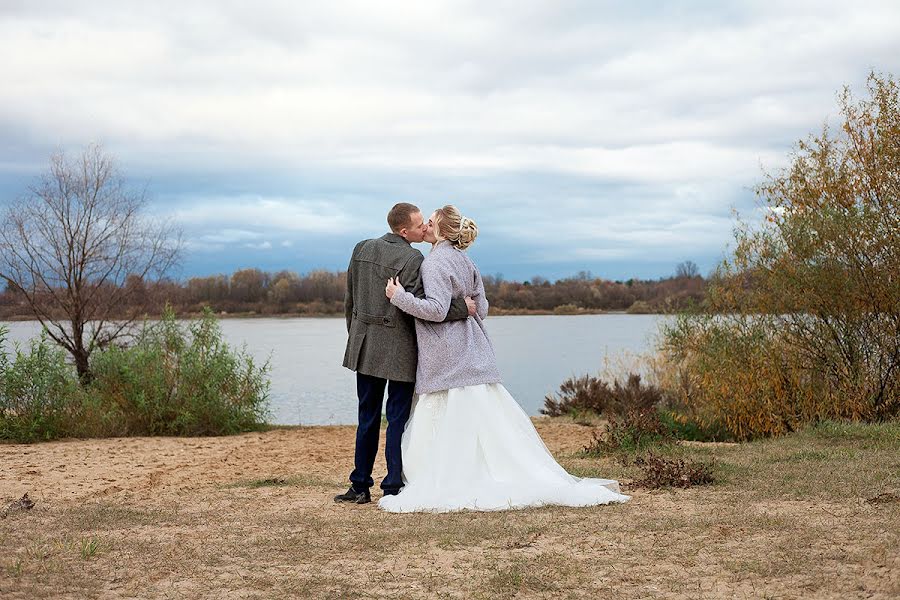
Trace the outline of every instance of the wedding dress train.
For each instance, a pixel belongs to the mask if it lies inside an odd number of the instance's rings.
[[[378,502],[381,508],[390,512],[445,512],[461,510],[500,510],[544,505],[585,506],[625,502],[630,498],[620,493],[618,481],[603,479],[577,478],[566,472],[553,458],[535,429],[529,417],[501,384],[482,384],[423,394],[416,398],[402,440],[403,476],[405,485],[398,495],[384,497]]]

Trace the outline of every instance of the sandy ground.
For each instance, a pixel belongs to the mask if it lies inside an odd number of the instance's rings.
[[[0,598],[76,597],[231,598],[382,596],[415,597],[900,598],[900,574],[897,503],[866,502],[860,493],[824,500],[814,492],[806,497],[731,486],[660,492],[629,489],[622,467],[611,460],[588,460],[576,454],[591,437],[591,428],[559,420],[537,419],[538,431],[565,467],[578,474],[619,477],[634,499],[626,505],[576,509],[553,507],[498,513],[460,513],[448,515],[388,515],[372,504],[360,506],[336,505],[331,496],[344,490],[352,459],[354,427],[291,428],[219,438],[139,438],[62,441],[31,445],[0,445],[0,510],[27,492],[36,504],[32,510],[13,510],[0,520]],[[375,481],[383,475],[383,460],[378,461]]]
[[[267,432],[224,437],[188,438],[162,437],[121,438],[64,441],[30,445],[0,444],[0,494],[5,499],[27,491],[35,501],[64,505],[100,499],[128,501],[175,500],[180,492],[208,488],[239,481],[298,473],[325,478],[336,483],[346,479],[352,467],[355,428],[343,426],[323,426],[279,429]],[[589,440],[585,428],[574,424],[549,422],[540,429],[543,440],[556,452],[575,452]],[[384,474],[383,459],[376,462],[374,477],[378,481]],[[380,449],[383,457],[383,435]]]

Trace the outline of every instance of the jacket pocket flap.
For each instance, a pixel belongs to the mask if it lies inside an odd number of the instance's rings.
[[[394,317],[386,315],[373,315],[354,310],[354,314],[357,319],[364,323],[382,325],[388,327],[394,327],[395,325]]]

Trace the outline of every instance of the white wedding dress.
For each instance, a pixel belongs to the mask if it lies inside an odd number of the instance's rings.
[[[404,486],[398,495],[382,497],[378,507],[390,512],[445,512],[463,510],[491,511],[544,505],[585,506],[625,502],[630,498],[621,493],[615,480],[578,478],[567,473],[553,458],[535,429],[529,417],[501,384],[481,384],[419,395],[415,400],[402,440]]]

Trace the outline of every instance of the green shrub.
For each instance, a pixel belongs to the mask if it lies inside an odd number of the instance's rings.
[[[708,442],[727,441],[734,439],[727,430],[715,423],[704,425],[682,413],[675,410],[660,408],[658,414],[661,423],[673,438],[681,440]]]
[[[161,321],[146,327],[131,347],[111,347],[92,356],[95,377],[88,387],[82,387],[63,350],[48,342],[46,335],[32,341],[28,353],[17,350],[11,359],[5,348],[6,330],[0,326],[0,438],[20,442],[31,442],[62,437],[97,437],[135,435],[218,435],[262,428],[265,423],[269,387],[267,363],[260,366],[243,351],[236,352],[223,341],[218,323],[210,310],[205,311],[202,318],[185,328],[177,322],[173,312],[167,309]]]
[[[0,439],[28,443],[70,435],[70,425],[77,417],[84,395],[73,369],[66,362],[66,352],[49,342],[45,333],[30,342],[29,349],[26,353],[17,347],[11,359],[6,349],[7,329],[0,326]]]
[[[265,422],[269,389],[268,364],[259,365],[243,350],[237,353],[223,341],[220,328],[211,310],[206,309],[202,317],[186,328],[177,323],[173,310],[167,308],[161,320],[145,328],[131,347],[111,348],[96,356],[92,364],[94,376],[90,391],[108,414],[117,414],[121,435],[221,435],[262,428]]]

